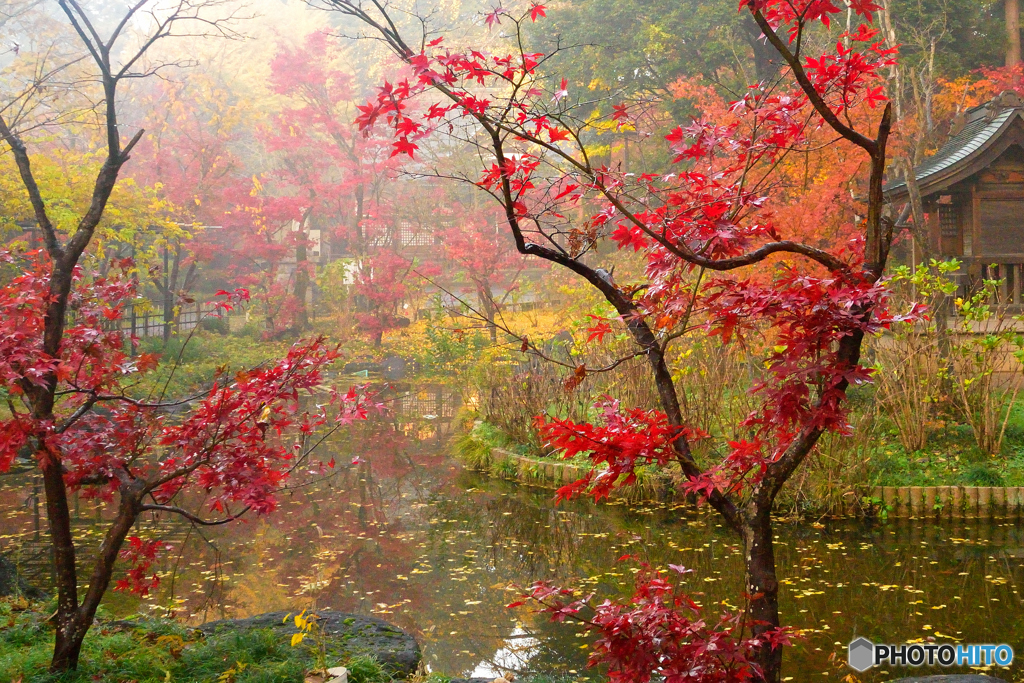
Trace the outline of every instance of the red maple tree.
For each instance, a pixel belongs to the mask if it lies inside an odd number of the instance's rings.
[[[147,83],[136,96],[136,104],[145,112],[144,124],[149,133],[138,145],[129,175],[136,183],[158,189],[159,195],[169,203],[168,217],[185,231],[186,238],[162,239],[163,262],[137,264],[150,275],[142,282],[156,289],[165,319],[165,340],[180,302],[191,300],[191,293],[200,282],[201,268],[209,266],[204,283],[210,292],[229,283],[217,273],[228,269],[235,259],[224,258],[225,234],[236,232],[240,225],[233,209],[248,196],[251,184],[243,163],[236,151],[246,132],[232,102],[233,96],[209,74],[196,69],[185,83],[160,80]]]
[[[281,45],[271,61],[270,86],[285,102],[270,125],[260,129],[257,136],[268,153],[270,164],[261,175],[259,188],[250,202],[260,225],[248,241],[277,244],[280,251],[264,270],[271,284],[263,288],[270,295],[267,307],[275,309],[276,328],[293,327],[300,330],[308,327],[306,297],[314,278],[310,232],[320,230],[322,252],[350,259],[357,318],[362,330],[379,344],[383,332],[397,325],[397,309],[407,292],[404,281],[412,266],[411,260],[403,256],[396,234],[397,212],[387,193],[402,161],[383,137],[359,134],[355,119],[359,88],[354,78],[337,67],[341,52],[326,32],[318,31],[305,36],[298,46]],[[288,292],[274,292],[274,285],[285,252],[295,259]]]
[[[492,211],[472,211],[456,203],[453,213],[458,216],[458,220],[450,220],[451,226],[439,232],[444,249],[444,256],[451,261],[454,272],[472,288],[480,308],[479,312],[487,323],[491,341],[497,341],[497,326],[494,322],[511,295],[519,285],[519,277],[526,265],[525,261],[515,250],[514,245],[502,227],[501,218]],[[496,288],[505,291],[500,296],[496,294]]]
[[[547,441],[569,454],[582,453],[608,466],[604,473],[561,491],[566,496],[588,487],[597,496],[631,479],[637,465],[677,463],[687,480],[686,489],[700,495],[744,541],[746,573],[744,627],[749,629],[750,656],[732,674],[715,668],[692,669],[693,650],[677,646],[650,657],[651,638],[640,633],[595,652],[592,663],[607,662],[614,678],[645,681],[656,675],[671,680],[780,680],[783,634],[779,617],[771,512],[776,496],[826,432],[847,433],[846,389],[871,378],[860,359],[863,340],[889,323],[883,277],[893,236],[893,223],[884,217],[883,184],[892,116],[879,73],[896,59],[870,23],[878,6],[870,0],[852,0],[847,7],[862,22],[818,52],[808,34],[816,24],[829,28],[841,7],[828,0],[741,0],[739,10],[750,14],[787,67],[777,81],[758,83],[730,107],[730,122],[702,116],[666,136],[677,167],[671,173],[638,175],[593,163],[586,144],[594,123],[586,114],[591,103],[576,100],[567,81],[542,71],[551,54],[529,52],[522,28],[544,14],[537,3],[513,10],[499,6],[487,16],[487,25],[502,24],[516,46],[508,55],[445,47],[442,39],[408,41],[383,9],[347,0],[331,0],[326,4],[372,28],[408,68],[408,75],[384,86],[361,110],[361,127],[389,126],[395,152],[415,154],[426,136],[436,132],[479,144],[485,164],[478,185],[498,200],[518,252],[567,268],[601,292],[647,362],[662,405],[656,410],[628,411],[611,402],[596,426],[551,418],[540,423]],[[701,434],[685,425],[669,360],[670,345],[693,327],[728,344],[741,340],[762,355],[768,378],[754,389],[762,403],[740,426],[748,437],[732,440],[722,459],[700,463],[690,446]],[[787,238],[773,216],[776,199],[767,180],[787,153],[808,146],[819,128],[864,162],[858,178],[862,207],[850,241],[821,246]],[[639,282],[621,283],[595,263],[596,244],[607,239],[643,257],[646,266]],[[680,618],[653,578],[640,586],[648,631],[665,638],[679,633]],[[630,123],[631,103],[619,103],[602,124]],[[584,222],[568,218],[582,201],[596,202],[598,210]],[[417,117],[410,102],[421,97],[430,107]],[[694,629],[690,637],[708,643],[714,635]],[[850,114],[863,108],[873,111],[869,118]],[[608,624],[627,610],[610,610]]]

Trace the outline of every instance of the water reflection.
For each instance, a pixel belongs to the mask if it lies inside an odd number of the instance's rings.
[[[280,511],[270,516],[212,530],[194,530],[176,520],[145,519],[139,532],[169,538],[176,548],[161,561],[164,581],[158,594],[145,602],[114,592],[104,607],[114,615],[162,607],[191,622],[316,605],[381,616],[417,634],[428,666],[446,673],[488,675],[498,672],[577,672],[586,676],[587,639],[570,627],[549,623],[526,610],[504,608],[515,597],[508,584],[527,585],[539,578],[580,585],[604,594],[629,590],[635,568],[616,559],[629,552],[663,568],[670,562],[696,569],[686,579],[688,588],[712,615],[737,600],[742,588],[740,546],[713,518],[695,517],[684,511],[614,505],[598,507],[582,502],[554,507],[550,492],[517,488],[463,471],[444,454],[458,407],[457,392],[438,387],[398,387],[388,396],[394,411],[330,443],[338,466],[328,478],[314,477],[282,495]],[[879,642],[929,639],[1011,643],[1018,651],[1024,626],[1018,587],[1024,576],[1024,536],[1019,525],[969,522],[934,527],[903,521],[883,526],[854,523],[779,525],[777,553],[783,579],[783,619],[805,632],[799,648],[788,652],[786,675],[796,681],[839,680],[845,676],[845,644],[859,634]],[[37,581],[47,581],[49,550],[41,540],[38,498],[30,477],[4,477],[0,486],[0,544]],[[99,508],[77,500],[78,538],[97,543]],[[894,676],[877,672],[861,680],[885,680]]]

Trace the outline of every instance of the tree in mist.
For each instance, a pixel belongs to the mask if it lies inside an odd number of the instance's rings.
[[[209,18],[207,11],[224,17],[224,2],[179,0],[166,4],[141,0],[128,7],[105,35],[77,0],[58,0],[60,11],[84,54],[54,65],[46,57],[65,55],[59,50],[25,55],[44,78],[29,82],[22,91],[8,90],[0,107],[0,137],[13,157],[45,246],[42,250],[0,253],[5,271],[17,274],[0,288],[0,389],[7,409],[0,422],[0,470],[8,470],[17,457],[33,463],[42,478],[57,595],[52,672],[77,668],[83,640],[111,583],[119,556],[132,565],[116,587],[146,593],[156,581],[149,570],[161,542],[129,536],[142,513],[179,515],[195,524],[224,524],[251,510],[257,514],[275,509],[274,495],[295,468],[308,461],[311,436],[320,428],[332,429],[365,415],[361,397],[353,390],[307,412],[299,407],[299,391],[313,389],[337,354],[320,339],[294,346],[286,358],[231,377],[219,376],[208,390],[192,397],[165,398],[166,386],[148,395],[135,395],[139,379],[159,363],[154,355],[131,356],[131,340],[112,326],[137,292],[133,261],[119,258],[104,274],[86,266],[84,256],[94,240],[122,170],[144,133],[140,130],[124,143],[118,93],[127,81],[145,77],[172,65],[145,59],[155,42],[182,32],[223,34],[230,31],[223,19]],[[46,153],[48,141],[61,132],[58,124],[85,116],[97,133],[97,165],[89,204],[69,226],[65,207],[48,201],[50,189],[39,182],[30,148]],[[84,556],[74,534],[68,495],[76,491],[109,502],[113,513],[99,546]],[[221,314],[248,297],[246,291],[227,293],[217,305]],[[91,568],[82,595],[79,580],[80,561]],[[186,417],[174,419],[169,410],[187,404],[193,409]],[[196,506],[188,491],[201,492],[202,506]],[[69,115],[60,104],[81,107]]]

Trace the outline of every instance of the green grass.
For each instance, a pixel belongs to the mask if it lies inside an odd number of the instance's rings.
[[[265,342],[242,336],[221,335],[213,332],[198,332],[185,344],[185,338],[173,337],[165,344],[161,338],[150,337],[141,340],[138,351],[142,353],[152,353],[160,356],[160,365],[156,370],[146,375],[131,392],[135,396],[144,397],[150,395],[157,396],[166,389],[166,397],[177,398],[188,395],[208,387],[219,368],[225,368],[231,374],[238,370],[251,368],[271,360],[283,357],[287,353],[288,344],[279,342]]]
[[[493,447],[475,434],[475,430],[456,436],[452,444],[452,454],[466,466],[472,469],[479,470],[486,469],[489,464]]]
[[[494,477],[513,480],[517,478],[519,474],[518,465],[513,459],[506,457],[492,463],[489,469],[490,474]]]
[[[969,425],[946,424],[931,434],[927,449],[909,453],[900,445],[893,430],[883,430],[868,462],[867,486],[930,486],[953,485],[978,486],[1024,486],[1024,406],[1017,405],[1007,426],[1002,452],[994,457],[978,451]]]
[[[303,683],[305,673],[312,667],[313,659],[306,647],[291,647],[287,639],[269,630],[227,632],[206,638],[197,632],[170,621],[142,621],[133,626],[118,626],[108,623],[95,626],[86,637],[78,670],[58,676],[47,673],[53,642],[53,628],[45,620],[45,609],[19,609],[19,603],[0,600],[0,680],[28,683],[164,683]],[[355,683],[389,683],[392,679],[376,660],[369,656],[345,656],[329,653],[328,666],[344,665],[350,669],[349,680]]]

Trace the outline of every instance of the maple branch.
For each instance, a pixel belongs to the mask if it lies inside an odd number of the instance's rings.
[[[717,271],[728,271],[755,264],[776,253],[790,253],[799,254],[811,259],[834,272],[848,272],[848,265],[827,252],[808,245],[787,240],[773,242],[742,256],[725,259],[711,259],[700,255],[658,234],[626,207],[619,197],[601,181],[600,175],[591,165],[586,150],[574,128],[566,125],[559,114],[548,115],[569,130],[583,154],[583,161],[520,127],[506,124],[503,116],[492,117],[480,112],[467,111],[484,129],[492,141],[492,148],[503,145],[502,133],[515,136],[537,145],[559,157],[587,176],[624,217],[676,256],[691,264]],[[386,28],[349,0],[327,0],[340,11],[364,21],[385,35],[397,56],[405,62],[410,64],[412,52],[401,36],[385,9],[377,0],[372,1],[390,27]],[[462,102],[457,94],[444,84],[435,82],[431,85],[455,103]],[[808,96],[817,96],[798,59],[790,55],[796,65],[794,73],[798,68],[809,90]],[[822,101],[825,109],[838,127],[837,132],[850,140],[849,134],[841,130],[844,126]],[[497,161],[505,183],[505,155],[497,155]],[[504,112],[509,112],[519,87],[516,84]],[[509,209],[516,199],[509,191],[506,195]],[[524,243],[520,234],[517,238],[517,247],[522,254]],[[868,139],[851,129],[846,129],[851,134]],[[769,32],[778,40],[769,27]]]
[[[878,151],[878,143],[860,133],[841,121],[814,86],[799,59],[799,42],[797,53],[792,52],[786,43],[780,38],[754,2],[748,2],[748,8],[766,38],[787,63],[798,83],[812,105],[819,114],[835,131],[846,139],[867,151],[874,158]],[[802,37],[803,25],[801,20],[798,35]]]
[[[20,138],[11,130],[2,114],[0,114],[0,136],[10,147],[14,156],[21,178],[29,197],[36,219],[37,223],[42,231],[47,251],[53,260],[61,259],[64,255],[54,227],[47,214],[46,207],[31,167],[31,163],[26,147]]]
[[[112,48],[118,36],[124,29],[130,20],[138,10],[142,8],[149,0],[140,0],[137,4],[131,6],[111,33],[110,37],[104,46],[108,51]]]
[[[236,514],[220,520],[206,520],[177,506],[154,504],[142,504],[139,510],[144,511],[164,512],[174,514],[184,517],[194,524],[202,526],[217,526],[226,524],[234,521],[245,515],[252,507],[247,505],[243,510]]]
[[[416,274],[469,309],[480,320],[499,329],[518,340],[527,346],[528,351],[545,361],[570,370],[577,370],[581,366],[563,362],[544,353],[526,337],[522,336],[510,329],[508,325],[493,318],[487,316],[476,309],[468,302],[440,285],[430,278],[417,272]],[[607,366],[592,369],[583,365],[587,375],[605,373],[611,371],[630,360],[647,355],[646,351],[640,350],[616,360]]]
[[[105,53],[101,51],[104,45],[103,41],[76,0],[58,0],[59,5],[69,20],[81,40],[99,67],[104,76],[109,76],[109,48]],[[82,24],[88,29],[88,36]]]
[[[57,434],[62,434],[92,409],[99,399],[93,394],[70,416],[59,426],[53,431]]]

